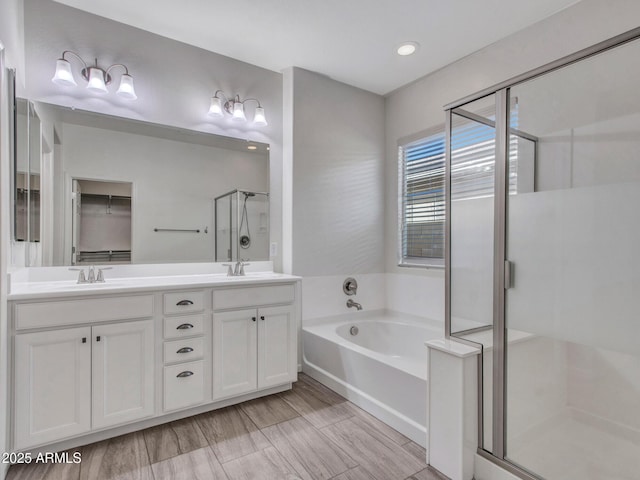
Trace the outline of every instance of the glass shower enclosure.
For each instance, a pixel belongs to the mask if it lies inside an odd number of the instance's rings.
[[[215,198],[214,202],[215,220],[215,261],[264,261],[269,260],[269,194],[264,192],[258,192],[236,189]]]
[[[640,225],[640,63],[640,28],[447,107],[447,227],[446,280],[447,336],[482,346],[479,373],[479,453],[525,479],[571,480],[596,479],[637,480],[640,470]]]

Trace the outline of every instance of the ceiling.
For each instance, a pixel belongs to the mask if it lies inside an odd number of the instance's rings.
[[[279,72],[288,67],[295,66],[326,75],[336,80],[379,94],[386,94],[421,77],[574,4],[576,0],[269,0],[55,0],[60,3],[274,71]],[[421,45],[416,53],[406,58],[396,55],[396,46],[405,41],[416,41]]]

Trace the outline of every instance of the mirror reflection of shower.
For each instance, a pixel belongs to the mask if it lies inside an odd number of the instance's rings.
[[[215,198],[215,261],[260,260],[269,260],[269,193],[259,192],[241,189],[237,189]]]
[[[244,196],[243,206],[242,211],[239,230],[239,244],[241,248],[246,250],[250,247],[251,243],[251,238],[249,222],[248,214],[247,209],[247,201],[249,197],[254,197],[256,193],[252,192],[245,192],[241,192]]]

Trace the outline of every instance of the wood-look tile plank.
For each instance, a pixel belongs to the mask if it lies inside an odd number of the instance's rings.
[[[363,422],[358,422],[357,416],[344,421],[324,427],[321,431],[341,448],[362,467],[366,469],[371,475],[379,480],[403,479],[418,472],[426,466],[418,461],[410,454],[387,437],[370,428],[363,428]]]
[[[420,462],[425,463],[426,467],[426,449],[423,447],[412,441],[410,441],[403,445],[403,449],[409,453],[414,456],[414,458]]]
[[[212,450],[210,446],[188,452],[151,465],[155,480],[228,480],[228,478]]]
[[[332,442],[303,418],[298,417],[292,420],[268,427],[262,430],[266,437],[276,448],[279,452],[298,473],[303,480],[323,480],[328,479],[357,466],[356,462],[343,452]]]
[[[80,463],[72,463],[74,460],[73,454],[81,449],[75,449],[64,452],[68,457],[70,463],[54,463],[50,462],[44,463],[35,463],[36,454],[33,455],[34,462],[28,463],[18,464],[11,466],[5,480],[78,480],[80,477]]]
[[[236,405],[197,416],[196,421],[220,462],[224,463],[272,446],[251,420]]]
[[[367,412],[358,407],[353,404],[349,403],[348,408],[354,413],[354,422],[363,428],[385,436],[398,445],[404,445],[411,441],[405,436]]]
[[[355,468],[341,474],[333,478],[332,480],[378,480],[372,476],[362,467],[359,466]]]
[[[277,395],[271,395],[269,396],[260,398],[243,403],[239,406],[243,411],[260,429],[285,421],[292,419],[299,416],[298,412]]]
[[[406,480],[450,480],[450,479],[435,469],[429,466],[417,473],[407,478]]]
[[[89,445],[82,448],[82,458],[80,474],[80,480],[153,480],[149,459],[142,432],[136,432]]]
[[[181,454],[187,453],[210,445],[193,418],[187,418],[150,428],[143,431],[144,436],[150,461],[152,464],[160,462]]]
[[[300,373],[298,379],[300,383],[296,382],[293,387],[304,384],[312,388],[322,395],[329,403],[336,404],[346,402],[348,401],[345,398],[313,378],[303,373]]]
[[[322,388],[310,384],[306,381],[300,381],[295,383],[291,390],[279,394],[282,399],[317,428],[321,428],[326,426],[352,417],[355,413],[348,406],[348,402],[343,398],[323,386]]]
[[[227,475],[230,480],[300,480],[297,473],[278,452],[275,448],[271,447],[225,463],[224,462],[223,467]]]

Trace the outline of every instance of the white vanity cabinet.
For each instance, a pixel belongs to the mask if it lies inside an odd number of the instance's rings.
[[[205,394],[206,374],[205,359],[210,350],[205,347],[206,327],[206,318],[210,320],[210,313],[204,315],[206,292],[202,291],[181,292],[167,293],[163,295],[164,326],[163,359],[163,411],[168,412],[202,404],[208,399]]]
[[[124,423],[151,416],[154,412],[154,327],[153,320],[144,320],[102,325],[92,327],[92,428],[96,429]]]
[[[297,377],[297,340],[300,311],[298,278],[252,281],[247,286],[246,279],[224,279],[224,285],[203,283],[187,288],[145,288],[139,291],[124,289],[110,293],[104,289],[87,287],[72,293],[44,295],[40,293],[10,297],[12,377],[13,397],[11,401],[11,450],[22,451],[37,448],[66,449],[288,389]]]
[[[91,427],[91,327],[81,327],[16,335],[14,349],[14,376],[15,392],[14,423],[15,434],[14,443],[16,449],[49,442],[88,432]]]
[[[213,346],[213,398],[217,400],[295,381],[297,374],[297,329],[295,301],[295,289],[293,285],[278,285],[278,286],[243,288],[214,291]],[[254,302],[261,302],[257,306]]]
[[[44,444],[106,427],[125,423],[152,416],[154,412],[154,325],[153,319],[125,321],[70,328],[59,327],[55,322],[77,323],[77,318],[73,316],[58,319],[54,314],[54,326],[60,328],[33,332],[23,332],[18,330],[14,338],[14,373],[15,397],[14,448],[19,449]],[[16,325],[35,325],[39,322],[51,322],[53,317],[31,318],[31,312],[49,309],[53,312],[69,309],[70,305],[64,301],[16,305]],[[148,311],[134,311],[135,315],[151,316],[153,309],[149,298],[139,297],[133,303],[147,302]],[[112,307],[116,307],[121,299],[111,298]],[[89,312],[84,322],[90,322],[94,319]],[[104,306],[106,299],[99,299],[99,305]],[[96,311],[96,316],[104,315],[103,311]],[[125,298],[124,305],[128,305],[130,298]],[[89,305],[93,299],[83,299]],[[122,312],[113,316],[121,318]]]

